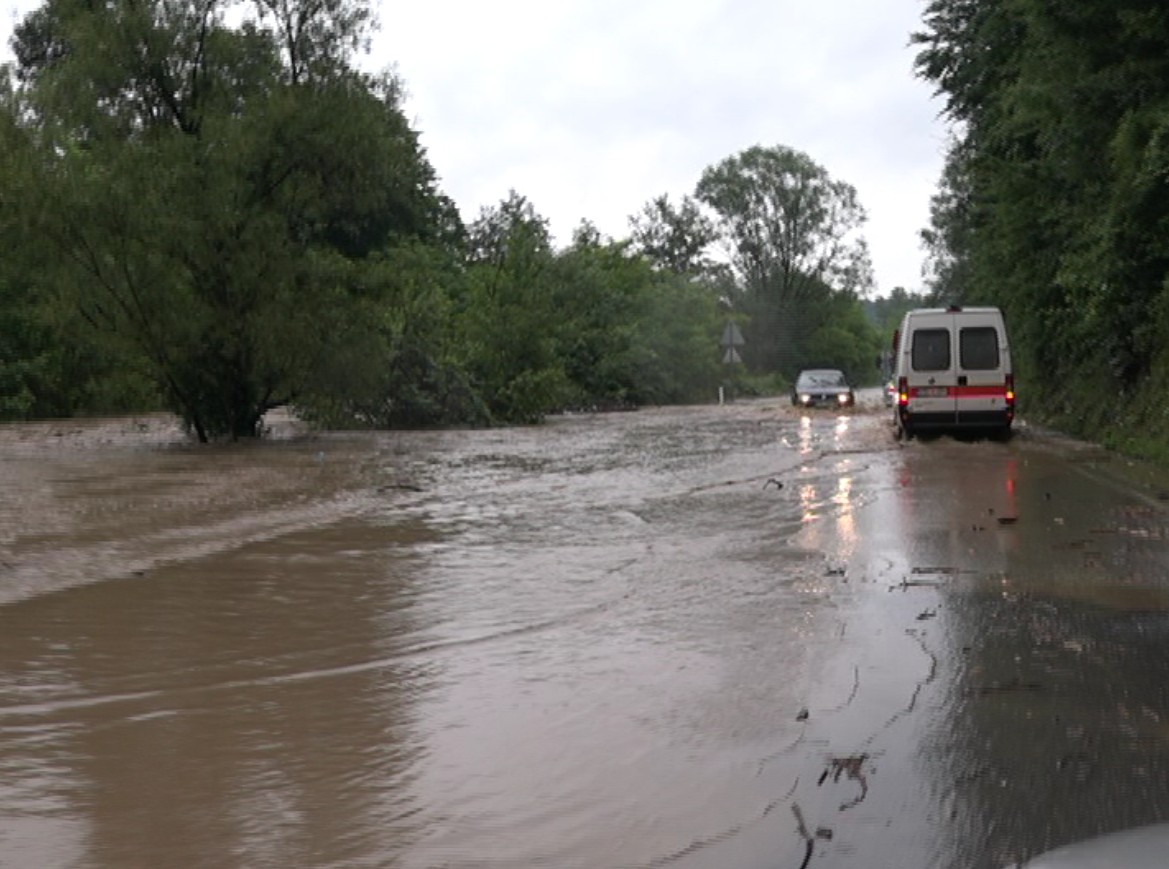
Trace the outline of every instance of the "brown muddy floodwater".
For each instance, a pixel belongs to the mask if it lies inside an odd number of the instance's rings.
[[[802,415],[778,401],[557,418],[540,427],[479,432],[307,434],[280,420],[267,443],[196,448],[160,418],[0,427],[0,867],[82,869],[312,867],[645,867],[865,867],[993,869],[1090,835],[1169,818],[1169,590],[1164,503],[1154,482],[1113,474],[1118,463],[1098,450],[1023,433],[1009,444],[892,440],[884,409]]]

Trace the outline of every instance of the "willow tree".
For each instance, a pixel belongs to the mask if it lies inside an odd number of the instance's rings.
[[[18,202],[41,252],[41,281],[55,290],[59,304],[75,306],[87,322],[146,364],[169,408],[178,413],[199,439],[256,435],[265,411],[297,398],[320,363],[354,325],[365,260],[394,241],[423,237],[432,232],[440,209],[433,174],[401,111],[399,90],[393,80],[360,74],[350,61],[371,19],[362,0],[264,2],[252,16],[222,0],[139,0],[48,0],[16,27],[16,80],[4,103],[33,153]]]

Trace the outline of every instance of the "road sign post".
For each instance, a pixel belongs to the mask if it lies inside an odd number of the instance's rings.
[[[733,379],[731,366],[743,363],[739,349],[745,345],[745,341],[737,323],[728,319],[719,345],[724,349],[723,360],[726,372],[725,376],[727,391],[733,393],[730,389],[731,383]],[[719,389],[719,400],[722,405],[724,398],[724,388]]]

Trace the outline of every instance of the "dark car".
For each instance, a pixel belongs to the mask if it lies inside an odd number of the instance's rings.
[[[852,407],[855,403],[855,394],[842,371],[833,369],[811,369],[800,372],[792,389],[791,400],[793,405],[803,407],[830,407],[835,408]]]

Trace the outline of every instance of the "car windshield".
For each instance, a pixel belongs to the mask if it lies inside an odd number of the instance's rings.
[[[843,373],[839,371],[811,371],[802,373],[798,380],[799,388],[841,387],[846,385]]]

